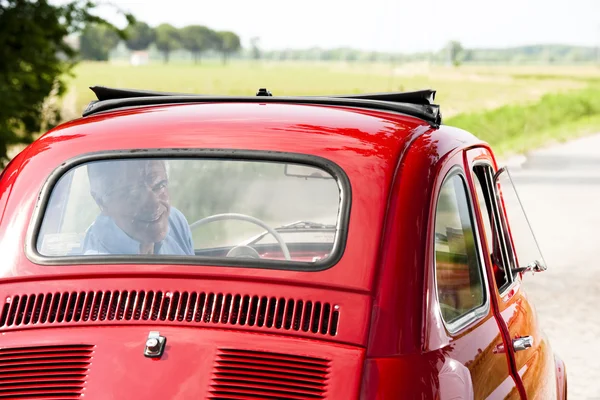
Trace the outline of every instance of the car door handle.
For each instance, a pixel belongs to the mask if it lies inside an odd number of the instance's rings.
[[[515,352],[528,349],[529,348],[533,346],[534,341],[533,337],[529,336],[523,336],[525,337],[521,337],[514,339],[513,340],[513,348]]]

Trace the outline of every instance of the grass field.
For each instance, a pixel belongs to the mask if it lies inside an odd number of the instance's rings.
[[[78,117],[83,109],[95,97],[88,87],[94,85],[191,93],[252,95],[261,87],[266,87],[276,95],[311,95],[344,94],[410,90],[429,88],[437,90],[436,100],[441,106],[445,122],[470,130],[477,135],[481,134],[504,152],[519,151],[542,144],[551,139],[559,140],[590,131],[600,131],[600,80],[600,67],[481,66],[443,67],[423,64],[415,65],[392,66],[388,64],[347,63],[303,63],[299,62],[259,63],[237,61],[224,66],[215,62],[198,65],[184,64],[155,64],[133,67],[126,64],[82,63],[75,69],[68,94],[62,101],[64,118],[69,119]],[[591,106],[584,100],[589,97],[595,99]],[[579,106],[572,106],[573,99],[579,102]],[[552,94],[550,100],[543,96]]]

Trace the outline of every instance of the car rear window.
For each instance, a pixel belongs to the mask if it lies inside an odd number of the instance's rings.
[[[210,262],[242,264],[246,263],[323,264],[339,251],[344,191],[340,178],[320,167],[280,161],[266,161],[213,158],[134,158],[90,161],[71,168],[57,180],[47,198],[35,243],[37,253],[44,258],[76,258],[81,264],[93,259],[95,264],[101,259],[144,263],[151,259],[195,260],[199,264]]]

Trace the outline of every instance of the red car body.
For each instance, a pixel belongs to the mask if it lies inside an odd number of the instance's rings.
[[[184,104],[159,104],[110,110],[65,123],[39,138],[10,162],[0,179],[0,300],[0,398],[181,399],[445,399],[459,393],[476,398],[566,399],[565,365],[553,353],[537,321],[535,312],[521,285],[522,274],[501,294],[497,288],[492,263],[483,239],[482,215],[473,199],[473,215],[488,293],[485,312],[454,333],[442,321],[435,283],[433,240],[436,199],[448,170],[459,169],[465,177],[471,198],[475,199],[472,165],[481,161],[498,170],[491,148],[472,134],[401,113],[348,106],[278,103],[275,98],[269,102],[196,102]],[[319,271],[306,271],[161,263],[105,265],[46,265],[31,255],[30,235],[43,188],[54,171],[82,155],[116,151],[138,152],[142,149],[231,149],[300,154],[320,157],[338,165],[348,177],[352,197],[343,254],[332,267]],[[150,330],[168,338],[161,358],[144,357],[143,351]],[[245,303],[255,311],[252,322],[230,321],[225,314],[226,308]],[[533,337],[533,345],[523,351],[513,351],[513,340],[527,335]],[[193,312],[202,314],[200,320],[187,318]]]

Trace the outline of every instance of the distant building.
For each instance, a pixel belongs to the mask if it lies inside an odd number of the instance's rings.
[[[132,51],[130,57],[130,64],[134,66],[143,65],[145,65],[149,63],[149,55],[148,51]]]

